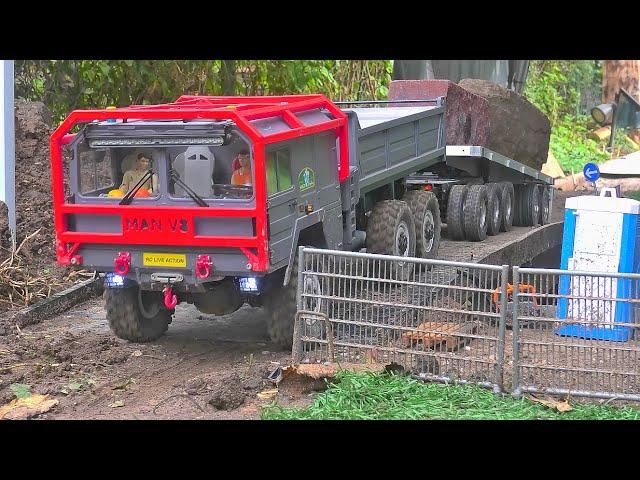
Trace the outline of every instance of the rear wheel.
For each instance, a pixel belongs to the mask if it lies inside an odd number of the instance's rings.
[[[416,233],[416,256],[423,258],[430,259],[435,258],[438,252],[441,234],[441,226],[439,205],[436,196],[431,192],[419,190],[413,190],[406,193],[403,199],[408,205],[414,217]]]
[[[512,229],[514,219],[515,201],[514,202],[515,196],[514,187],[511,182],[502,182],[498,184],[499,188],[499,194],[501,206],[501,216],[500,231],[506,232]]]
[[[469,186],[465,185],[455,185],[451,187],[447,204],[447,230],[449,238],[456,240],[462,240],[465,238],[464,229],[463,208]]]
[[[147,342],[155,340],[162,336],[167,330],[174,310],[167,310],[164,306],[164,301],[161,292],[141,291],[138,286],[125,288],[105,289],[104,295],[107,318],[111,329],[119,338],[134,342]]]
[[[537,184],[527,184],[523,185],[519,185],[517,190],[518,204],[518,209],[516,217],[518,226],[533,226],[538,225],[540,218],[540,206],[539,189]]]
[[[372,253],[398,256],[403,257],[416,257],[416,231],[413,217],[410,207],[403,201],[391,200],[377,202],[368,221],[366,238],[367,252]],[[413,264],[409,262],[393,262],[389,271],[393,277],[400,280],[408,280],[413,271]]]
[[[500,198],[500,186],[494,182],[486,184],[488,195],[488,211],[487,234],[493,236],[499,233],[502,220],[502,212]]]
[[[481,241],[485,239],[487,235],[488,215],[488,191],[486,185],[472,185],[469,189],[464,206],[464,230],[467,239],[473,241]]]
[[[540,208],[539,206],[540,214],[540,224],[545,225],[549,223],[550,219],[550,207],[551,209],[550,200],[551,200],[550,189],[547,187],[542,187],[542,192],[540,196]]]

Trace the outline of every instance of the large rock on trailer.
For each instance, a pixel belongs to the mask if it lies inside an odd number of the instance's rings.
[[[490,104],[490,124],[486,147],[505,155],[540,171],[543,164],[547,161],[551,128],[549,120],[540,110],[519,94],[491,82],[477,79],[464,79],[459,82],[459,86],[470,92],[483,98]]]
[[[446,97],[446,106],[445,117],[447,122],[446,145],[484,145],[488,134],[490,108],[487,101],[480,97],[468,92],[449,80],[397,80],[391,82],[388,96],[388,100],[405,100],[434,99],[438,97]],[[414,103],[406,104],[399,103],[390,106],[415,106],[430,105],[427,103]]]
[[[550,133],[550,123],[546,116],[522,96],[503,87],[484,80],[464,79],[458,84],[445,80],[424,80],[392,81],[389,90],[389,100],[414,100],[446,96],[446,120],[447,124],[446,145],[478,145],[486,147],[540,171],[547,158]]]

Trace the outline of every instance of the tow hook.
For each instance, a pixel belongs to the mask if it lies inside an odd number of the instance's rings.
[[[209,277],[211,273],[212,261],[210,255],[198,255],[196,263],[196,275],[198,279],[204,279]]]
[[[124,276],[128,274],[130,269],[131,263],[131,256],[129,252],[119,252],[117,257],[114,259],[115,273],[120,274],[118,275]]]
[[[164,297],[164,303],[165,307],[169,310],[171,310],[175,308],[178,302],[177,300],[177,296],[173,293],[172,288],[171,286],[166,286],[163,291]]]

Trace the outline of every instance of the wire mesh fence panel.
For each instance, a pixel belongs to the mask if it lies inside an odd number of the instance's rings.
[[[302,248],[300,254],[298,305],[294,337],[294,361],[298,363],[322,363],[326,362],[395,365],[421,378],[442,381],[472,382],[500,391],[502,387],[502,366],[504,351],[504,329],[506,289],[507,267],[358,253]]]
[[[526,392],[541,392],[599,398],[613,398],[640,400],[640,367],[638,362],[640,349],[640,335],[636,321],[640,299],[640,275],[533,269],[514,267],[513,301],[510,309],[513,313],[513,390],[516,395]]]

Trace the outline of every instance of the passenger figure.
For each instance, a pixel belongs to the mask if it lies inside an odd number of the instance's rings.
[[[230,182],[233,185],[244,185],[251,186],[252,182],[251,163],[249,153],[247,150],[242,150],[235,157],[232,165],[233,171]]]

